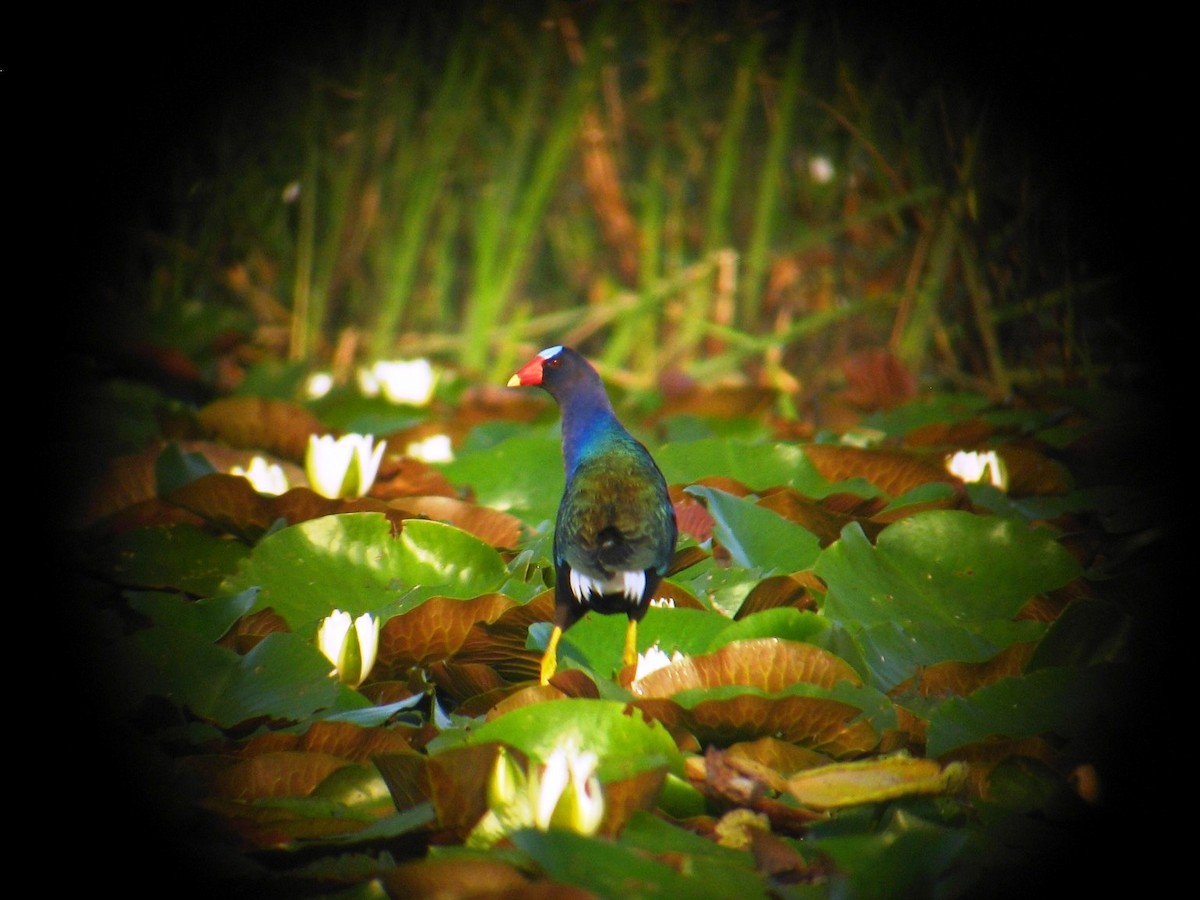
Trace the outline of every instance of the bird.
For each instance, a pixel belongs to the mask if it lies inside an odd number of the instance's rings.
[[[559,406],[565,485],[556,516],[552,550],[555,575],[553,627],[540,666],[541,684],[546,685],[557,670],[557,648],[562,635],[590,610],[607,615],[624,613],[629,618],[622,661],[629,666],[637,661],[637,628],[673,559],[679,530],[665,477],[645,446],[631,435],[617,417],[599,374],[577,350],[560,344],[541,351],[509,378],[508,387],[538,386],[550,394]]]

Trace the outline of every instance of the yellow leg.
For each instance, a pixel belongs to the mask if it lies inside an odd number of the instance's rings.
[[[541,662],[541,684],[546,686],[555,673],[557,665],[556,653],[558,644],[563,632],[559,626],[555,625],[553,629]]]
[[[623,659],[624,665],[632,665],[636,663],[637,659],[636,641],[637,631],[637,622],[631,619],[628,624]]]

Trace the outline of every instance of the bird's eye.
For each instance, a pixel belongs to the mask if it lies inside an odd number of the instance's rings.
[[[544,365],[550,367],[556,368],[560,366],[561,362],[559,358],[555,357],[545,361]]]

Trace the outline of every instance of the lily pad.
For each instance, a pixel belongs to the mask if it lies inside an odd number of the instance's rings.
[[[435,595],[466,598],[488,593],[500,585],[507,572],[498,551],[455,527],[427,520],[406,520],[399,535],[393,537],[388,519],[380,513],[355,513],[315,518],[264,537],[236,573],[222,584],[222,592],[235,593],[256,585],[260,589],[255,609],[271,607],[301,636],[312,636],[321,620],[337,607],[356,616],[366,611],[381,614],[397,609],[402,598],[411,605]]]

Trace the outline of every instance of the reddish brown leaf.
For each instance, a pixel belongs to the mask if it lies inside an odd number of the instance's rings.
[[[496,743],[457,746],[429,758],[429,771],[430,798],[437,812],[439,824],[444,828],[451,829],[463,839],[487,809],[487,785],[498,757],[500,745]]]
[[[915,396],[918,387],[916,378],[899,359],[885,349],[873,348],[845,357],[842,361],[842,369],[847,381],[847,388],[842,395],[846,401],[859,408],[868,411],[893,409]]]
[[[197,412],[197,420],[214,438],[234,447],[263,450],[296,461],[305,459],[310,434],[323,434],[326,430],[321,422],[303,407],[283,400],[240,396],[219,399]]]
[[[435,858],[401,864],[385,870],[381,877],[388,896],[395,898],[464,898],[482,896],[482,886],[486,885],[486,897],[490,900],[587,900],[594,900],[594,895],[581,889],[563,885],[531,882],[516,866],[499,860],[463,857]]]
[[[603,787],[604,805],[604,816],[599,831],[600,836],[612,838],[618,836],[634,813],[641,811],[653,811],[666,776],[666,768],[657,768],[642,771],[628,778],[604,783]]]
[[[440,470],[420,460],[409,457],[390,455],[391,448],[389,444],[389,452],[382,461],[375,481],[368,493],[372,497],[388,500],[413,496],[431,497],[435,496],[454,497],[458,492]]]
[[[499,687],[464,699],[455,710],[457,714],[467,717],[490,717],[492,710],[505,703],[508,698],[527,689],[528,683],[517,683],[505,682]],[[556,692],[557,697],[563,697],[562,692]]]
[[[412,514],[371,497],[338,499],[326,498],[305,487],[297,487],[280,496],[260,495],[244,477],[215,473],[197,479],[169,494],[166,501],[197,515],[225,532],[255,539],[282,518],[290,525],[331,514],[349,512],[382,512],[390,519],[394,530],[404,518],[411,518]]]
[[[368,728],[346,722],[318,721],[300,738],[299,749],[335,755],[359,763],[368,763],[374,755],[385,752],[401,752],[409,749],[409,742],[406,736],[401,732],[383,728]]]
[[[412,514],[447,523],[473,535],[491,546],[501,549],[515,548],[521,537],[524,529],[522,521],[513,515],[446,496],[407,496],[396,504]]]
[[[765,494],[757,505],[772,510],[786,519],[800,525],[817,537],[822,548],[826,547],[839,539],[843,526],[853,521],[858,521],[866,527],[872,528],[876,534],[880,529],[867,520],[831,511],[817,501],[804,496],[791,487],[782,487]],[[874,538],[869,531],[868,536]]]
[[[928,457],[900,450],[870,449],[836,445],[812,444],[804,446],[804,452],[820,474],[829,481],[836,482],[859,476],[894,498],[918,486],[935,482],[956,483],[955,479],[946,472],[939,460],[931,461]]]
[[[995,433],[994,427],[981,418],[972,418],[951,422],[940,422],[916,427],[905,436],[904,443],[912,448],[925,447],[943,450],[947,448],[964,449],[984,445]]]
[[[432,791],[429,757],[423,753],[403,751],[376,755],[374,761],[390,791],[394,804],[399,811],[403,812],[431,799]]]
[[[760,581],[750,592],[734,616],[734,620],[740,620],[754,613],[769,609],[785,607],[793,607],[803,610],[815,610],[816,605],[811,592],[814,588],[824,591],[824,586],[810,571],[789,575],[773,576]]]
[[[701,562],[709,556],[708,552],[697,546],[689,546],[677,550],[666,577],[670,577],[675,574]]]
[[[1008,473],[1008,493],[1013,496],[1038,496],[1066,494],[1072,488],[1072,479],[1066,468],[1060,463],[1048,457],[1038,448],[1024,444],[1009,444],[997,449],[997,453],[1003,460]]]
[[[270,797],[305,797],[334,771],[349,764],[346,759],[326,753],[298,751],[277,751],[254,755],[239,761],[218,774],[211,786],[214,795],[225,799],[246,801]]]
[[[952,696],[967,696],[979,688],[993,683],[1003,678],[1021,675],[1036,645],[1032,643],[1019,643],[1006,647],[989,660],[977,663],[950,661],[939,663],[920,670],[916,676],[893,689],[893,693],[898,695],[913,688],[923,696],[939,697]]]
[[[753,694],[745,694],[730,698],[703,701],[691,708],[680,710],[679,721],[702,745],[715,744],[722,746],[767,735],[772,735],[836,758],[866,754],[877,746],[879,739],[867,721],[852,722],[862,713],[858,708],[835,700],[799,696],[765,697]],[[642,707],[642,701],[635,701],[634,705]]]
[[[699,543],[703,543],[711,539],[713,532],[715,520],[702,503],[691,495],[681,494],[680,498],[673,501],[675,515],[681,537],[692,537]]]
[[[381,629],[377,663],[384,671],[393,671],[413,666],[422,666],[454,656],[467,639],[473,627],[480,622],[491,623],[517,604],[505,595],[493,593],[469,599],[434,597],[400,615],[390,618]]]
[[[752,761],[784,775],[791,774],[815,766],[827,764],[831,761],[829,757],[770,736],[766,736],[753,741],[734,744],[727,749],[726,756],[731,759]]]
[[[479,622],[474,625],[456,655],[456,662],[479,662],[489,665],[505,678],[515,682],[538,678],[540,670],[540,653],[525,648],[529,625],[551,621],[553,616],[553,590],[543,592],[525,604],[514,606],[503,613],[493,623]]]
[[[431,665],[428,670],[431,678],[437,686],[440,694],[456,702],[506,687],[507,683],[489,666],[479,663],[438,662]]]
[[[707,655],[683,658],[651,673],[629,686],[635,697],[650,698],[669,697],[685,690],[737,685],[755,688],[769,693],[780,692],[801,681],[829,689],[842,680],[861,685],[861,679],[850,665],[824,649],[808,644],[776,638],[758,638],[732,642]]]
[[[705,386],[701,385],[684,392],[670,396],[656,414],[659,419],[681,414],[687,414],[735,419],[748,417],[752,418],[768,415],[773,408],[778,394],[772,389],[751,385],[729,386]]]
[[[273,609],[268,607],[240,618],[217,643],[243,655],[253,649],[263,638],[272,633],[290,631],[287,621],[277,614]]]

